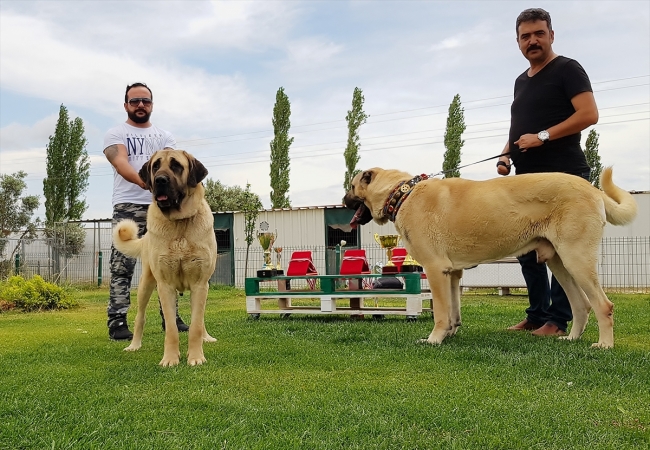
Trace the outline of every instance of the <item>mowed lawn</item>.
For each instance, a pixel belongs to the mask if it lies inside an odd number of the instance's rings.
[[[526,296],[463,295],[463,325],[456,336],[435,347],[415,343],[428,335],[433,325],[430,315],[423,314],[415,323],[393,315],[380,321],[336,316],[263,315],[254,321],[246,315],[244,292],[232,288],[211,289],[206,314],[207,329],[219,341],[203,346],[208,363],[194,368],[186,365],[187,334],[181,335],[182,364],[173,368],[159,368],[164,338],[155,302],[150,303],[143,347],[137,352],[123,352],[126,342],[109,342],[106,326],[106,290],[78,290],[73,293],[82,305],[69,311],[28,313],[0,312],[0,448],[5,449],[551,449],[644,449],[650,448],[650,294],[608,295],[615,304],[615,348],[607,351],[589,348],[598,339],[594,314],[581,341],[570,342],[504,330],[524,317]],[[181,316],[190,319],[187,295],[180,302]],[[131,329],[135,315],[135,306],[128,315]]]

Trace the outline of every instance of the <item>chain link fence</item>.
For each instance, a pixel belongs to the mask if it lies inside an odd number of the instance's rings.
[[[99,221],[85,224],[87,234],[84,250],[76,256],[68,257],[56,250],[57,246],[53,240],[45,237],[31,240],[4,238],[0,258],[0,276],[3,280],[12,272],[28,277],[38,274],[46,280],[61,284],[79,284],[108,285],[110,277],[109,261],[111,250],[111,225],[109,221]],[[601,283],[606,291],[650,293],[650,237],[622,237],[618,238],[603,238],[601,245],[598,269]],[[215,271],[210,283],[243,287],[245,277],[254,277],[264,262],[264,254],[260,245],[255,243],[249,248],[220,248]],[[518,263],[496,263],[482,265],[465,271],[461,283],[464,288],[493,287],[525,287]],[[311,248],[313,261],[319,274],[335,274],[341,257],[336,248],[316,246]],[[386,252],[377,245],[364,247],[371,269],[386,262]],[[280,266],[286,270],[292,252],[306,249],[284,247],[280,255]],[[140,264],[138,260],[132,286],[137,286],[140,273]],[[277,264],[277,254],[272,252],[272,263]],[[343,247],[341,253],[347,248]]]

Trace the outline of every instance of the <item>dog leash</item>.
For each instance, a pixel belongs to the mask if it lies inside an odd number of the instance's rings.
[[[446,174],[446,173],[461,169],[469,166],[488,161],[494,159],[499,158],[503,156],[507,156],[511,155],[511,151],[504,153],[475,162],[461,166],[457,168],[451,169],[445,171],[441,171],[435,174],[432,174],[428,175],[428,178],[432,178],[437,176]]]
[[[395,222],[397,214],[401,206],[408,196],[409,196],[416,184],[422,181],[456,170],[476,164],[505,156],[509,156],[511,151],[504,153],[462,166],[435,174],[426,175],[426,174],[417,175],[410,180],[400,182],[393,190],[390,194],[382,209],[383,215],[388,218],[391,222]]]

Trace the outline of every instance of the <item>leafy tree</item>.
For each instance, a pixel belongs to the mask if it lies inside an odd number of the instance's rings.
[[[244,211],[252,202],[257,210],[262,209],[262,203],[258,195],[250,191],[248,187],[244,189],[239,186],[233,186],[231,187],[223,185],[220,181],[214,181],[209,178],[205,181],[205,197],[212,211],[216,212],[231,211]]]
[[[23,192],[27,186],[24,180],[27,175],[23,170],[10,175],[0,174],[0,255],[4,254],[4,251],[8,242],[6,237],[13,233],[21,233],[19,242],[10,254],[8,259],[0,262],[0,277],[5,278],[10,272],[15,253],[19,247],[20,241],[24,239],[32,239],[36,237],[36,230],[40,223],[39,219],[32,220],[32,217],[40,202],[38,196],[23,196]]]
[[[67,108],[62,103],[60,107],[59,116],[54,135],[50,136],[47,148],[47,175],[43,182],[43,190],[45,198],[45,216],[46,233],[48,237],[53,238],[53,244],[56,250],[62,251],[67,256],[75,255],[81,252],[85,238],[85,232],[81,225],[68,223],[68,221],[80,220],[87,207],[85,199],[81,198],[87,189],[90,169],[90,163],[86,148],[87,141],[84,135],[84,126],[81,118],[69,119]]]
[[[245,240],[247,244],[245,264],[245,274],[247,270],[249,255],[249,250],[256,237],[254,234],[257,217],[263,205],[258,195],[250,191],[250,185],[248,182],[245,190],[238,186],[229,187],[224,185],[219,181],[214,181],[208,178],[205,182],[205,197],[212,211],[216,212],[229,211],[240,211],[244,212]]]
[[[244,273],[247,274],[250,247],[255,239],[254,231],[255,232],[257,218],[262,207],[261,203],[258,196],[250,191],[250,185],[248,182],[243,197],[244,202],[241,209],[244,213],[245,240],[247,244],[245,262],[245,269]]]
[[[461,106],[460,95],[456,94],[449,107],[445,134],[444,137],[444,143],[446,150],[444,154],[443,169],[446,178],[453,177],[460,177],[460,173],[459,168],[461,160],[461,152],[464,142],[461,137],[466,128],[464,117],[464,110]]]
[[[293,137],[289,138],[290,120],[291,111],[290,108],[290,101],[281,86],[276,93],[276,102],[273,111],[273,117],[272,121],[274,130],[274,139],[270,142],[271,152],[270,174],[271,186],[272,190],[270,194],[272,208],[285,208],[290,207],[290,200],[287,194],[289,190],[289,182],[290,166],[289,149],[294,139]]]
[[[351,180],[361,171],[356,167],[360,158],[358,154],[361,146],[358,131],[359,127],[364,124],[369,116],[364,112],[363,107],[365,99],[360,88],[355,87],[353,94],[352,105],[352,109],[347,112],[346,119],[348,123],[348,138],[346,148],[344,152],[344,156],[346,167],[346,171],[343,186],[346,193],[351,188]]]
[[[599,134],[593,129],[591,129],[588,135],[584,151],[587,162],[591,170],[589,180],[596,188],[601,188],[600,182],[600,178],[603,168],[600,157],[598,153],[599,144],[598,142]]]

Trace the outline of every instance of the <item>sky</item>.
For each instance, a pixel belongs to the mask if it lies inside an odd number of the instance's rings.
[[[272,113],[277,91],[282,86],[291,103],[290,200],[293,207],[340,204],[343,196],[344,152],[348,132],[345,117],[351,107],[354,88],[361,88],[368,120],[359,130],[361,146],[358,169],[376,167],[400,169],[415,174],[435,174],[441,170],[445,148],[443,142],[448,106],[459,93],[466,121],[461,166],[500,154],[507,140],[514,79],[529,66],[516,45],[515,19],[524,8],[541,7],[550,12],[555,33],[554,52],[578,60],[590,77],[600,115],[599,123],[582,134],[583,147],[590,129],[598,131],[601,164],[614,167],[614,181],[626,190],[650,191],[650,2],[644,1],[368,1],[26,1],[0,0],[0,173],[28,172],[26,194],[39,195],[42,203],[36,215],[44,219],[43,179],[46,174],[46,145],[54,131],[61,103],[68,109],[71,118],[83,118],[91,167],[84,219],[110,219],[113,171],[102,152],[105,131],[127,119],[123,104],[125,86],[138,80],[149,84],[155,97],[152,123],[173,133],[179,148],[189,151],[208,168],[210,178],[228,186],[250,186],[270,208],[270,142],[273,138]],[[496,177],[495,159],[460,169],[463,178],[481,180]]]

